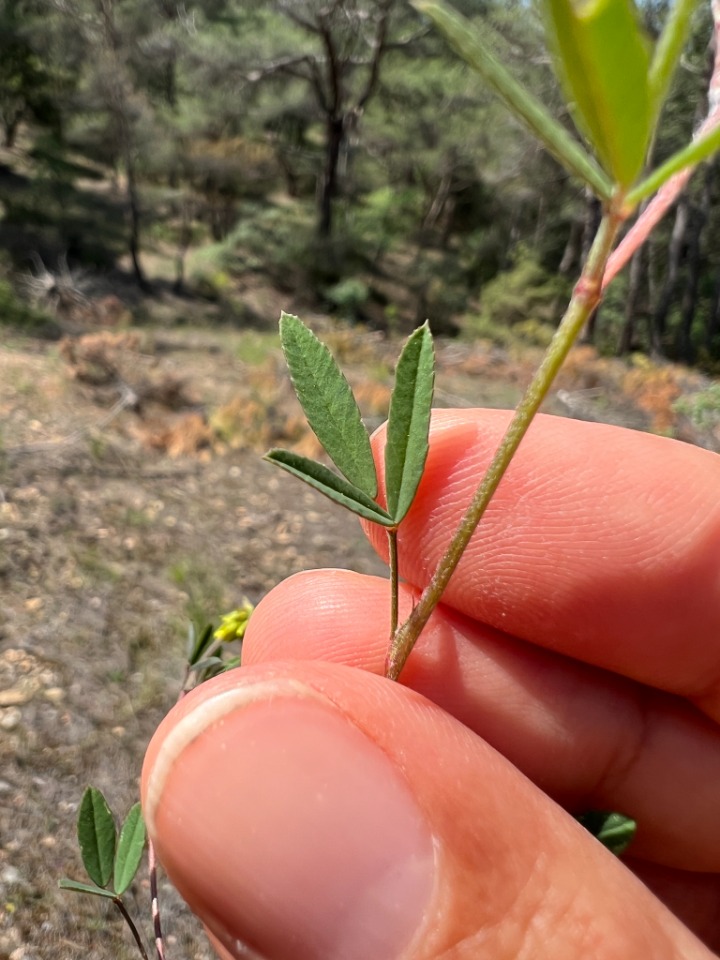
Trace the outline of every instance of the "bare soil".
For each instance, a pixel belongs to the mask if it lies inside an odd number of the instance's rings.
[[[142,755],[152,732],[176,698],[181,681],[188,620],[216,619],[247,596],[254,603],[280,579],[311,566],[338,566],[378,573],[384,570],[358,530],[339,509],[261,461],[259,454],[275,443],[315,450],[285,379],[276,345],[265,332],[158,327],[99,333],[99,340],[70,341],[64,346],[7,334],[0,354],[0,959],[136,957],[135,948],[111,905],[58,890],[59,877],[83,878],[75,837],[75,820],[81,792],[89,782],[103,790],[120,814],[135,801]],[[654,384],[651,398],[626,383],[632,369],[579,352],[548,409],[640,428],[656,427],[713,446],[716,435],[700,436],[671,412],[670,403],[679,390],[703,385],[680,370]],[[438,404],[513,406],[536,360],[535,354],[510,355],[489,345],[438,344]],[[371,425],[383,420],[396,345],[373,333],[334,328],[316,317],[350,375]],[[198,925],[164,883],[163,892],[169,955],[175,958],[205,958],[211,955]],[[149,935],[147,882],[140,880],[129,898]]]

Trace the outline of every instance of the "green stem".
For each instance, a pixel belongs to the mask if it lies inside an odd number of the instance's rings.
[[[391,591],[390,638],[394,637],[398,629],[399,613],[399,585],[398,562],[398,551],[397,528],[387,528]]]
[[[418,637],[440,599],[481,518],[572,345],[601,299],[601,288],[603,273],[619,228],[624,218],[622,197],[618,196],[613,201],[604,216],[567,310],[536,373],[519,405],[486,473],[477,490],[447,550],[409,618],[394,633],[386,661],[385,676],[396,681]]]
[[[626,203],[629,210],[635,207],[639,202],[653,194],[673,176],[689,167],[693,167],[713,154],[720,146],[720,126],[715,125],[701,134],[691,143],[673,155],[664,163],[652,172],[636,186],[629,191],[626,197]]]

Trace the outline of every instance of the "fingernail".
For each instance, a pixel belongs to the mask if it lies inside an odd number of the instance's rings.
[[[387,960],[401,956],[419,931],[433,891],[434,853],[432,834],[406,782],[386,754],[328,699],[297,682],[272,680],[227,691],[199,705],[166,738],[157,757],[146,796],[146,812],[162,864],[185,899],[232,954],[244,957],[243,948],[268,960]]]

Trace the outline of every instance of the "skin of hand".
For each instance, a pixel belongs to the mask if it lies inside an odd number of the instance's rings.
[[[151,837],[169,877],[205,925],[219,956],[284,960],[588,960],[702,960],[720,948],[720,456],[678,442],[601,425],[537,417],[397,684],[382,678],[389,628],[389,595],[385,581],[341,570],[307,571],[280,584],[256,607],[246,635],[242,667],[201,686],[182,700],[163,722],[150,745],[143,772],[143,805]],[[403,615],[426,584],[509,420],[505,411],[435,411],[427,470],[399,537]],[[616,859],[569,815],[588,809],[615,809],[638,819],[638,834],[626,858]],[[384,531],[367,528],[373,546],[385,553]],[[373,439],[380,474],[384,435]]]

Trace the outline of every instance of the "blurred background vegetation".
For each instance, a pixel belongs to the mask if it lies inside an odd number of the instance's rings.
[[[392,332],[405,330],[429,316],[435,332],[543,345],[552,333],[599,220],[597,204],[536,145],[403,0],[95,0],[0,0],[0,320],[50,333],[94,302],[92,296],[134,286],[133,320],[142,320],[142,300],[169,292],[222,305],[219,316],[241,325],[254,319],[242,291],[259,280],[288,295],[291,303]],[[669,216],[624,272],[584,336],[606,354],[646,353],[719,372],[720,353],[720,215],[717,160],[697,173]],[[474,19],[512,69],[568,124],[543,49],[541,23],[528,0],[461,0],[455,5]],[[706,107],[704,96],[711,64],[709,4],[702,4],[652,154],[658,163],[687,140]],[[650,36],[656,34],[668,6],[666,0],[639,3]]]

